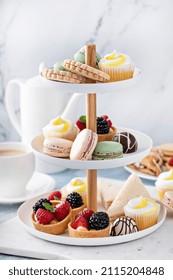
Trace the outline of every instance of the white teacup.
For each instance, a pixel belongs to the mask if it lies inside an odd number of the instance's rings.
[[[32,176],[35,168],[35,159],[33,154],[30,149],[27,145],[20,142],[4,142],[0,144],[0,197],[5,198],[14,198],[20,196],[24,194],[26,190],[26,186],[28,182]]]

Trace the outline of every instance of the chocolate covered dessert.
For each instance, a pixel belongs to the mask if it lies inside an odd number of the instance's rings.
[[[113,141],[121,143],[123,147],[123,152],[124,154],[131,153],[135,152],[137,150],[138,146],[138,144],[136,138],[131,133],[127,132],[120,132],[118,133],[114,136]]]

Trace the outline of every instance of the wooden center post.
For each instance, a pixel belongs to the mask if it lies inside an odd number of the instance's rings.
[[[87,170],[87,208],[93,210],[95,213],[97,210],[97,170]],[[96,115],[96,93],[87,93],[86,96],[86,127],[94,132],[97,132]],[[96,45],[92,44],[89,44],[85,46],[85,64],[86,64],[92,67],[96,68]],[[95,81],[90,79],[90,83],[95,83]]]

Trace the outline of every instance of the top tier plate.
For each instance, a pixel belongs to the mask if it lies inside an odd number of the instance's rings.
[[[74,93],[80,93],[84,94],[89,93],[110,93],[127,88],[131,87],[137,83],[141,76],[141,70],[137,68],[135,68],[134,74],[133,78],[125,80],[114,82],[105,83],[83,84],[76,84],[60,82],[46,79],[40,74],[40,78],[43,83],[48,87],[54,88],[55,89],[61,92]]]

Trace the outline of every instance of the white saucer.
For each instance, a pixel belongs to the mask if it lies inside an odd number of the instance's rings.
[[[21,196],[14,198],[4,198],[0,197],[0,204],[12,204],[19,203],[25,201],[34,197],[50,191],[53,190],[56,184],[54,179],[50,176],[42,173],[35,172],[31,179],[28,183],[26,189],[26,193]]]
[[[134,173],[140,177],[141,178],[149,180],[156,181],[158,177],[156,176],[150,175],[136,170],[131,168],[128,166],[124,166],[124,169],[130,173]]]

